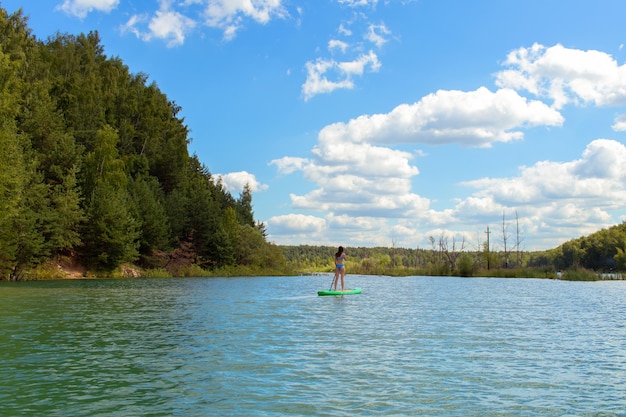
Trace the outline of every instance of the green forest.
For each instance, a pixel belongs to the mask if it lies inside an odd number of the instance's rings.
[[[284,271],[285,260],[280,249],[267,242],[264,225],[254,220],[251,191],[247,188],[234,198],[196,157],[188,153],[189,131],[180,115],[181,107],[169,99],[146,74],[132,74],[120,58],[106,56],[97,32],[77,35],[57,34],[42,42],[32,34],[22,10],[11,14],[0,8],[0,153],[0,280],[16,280],[58,276],[61,265],[79,267],[89,274],[124,274],[125,265],[139,266],[150,274],[193,275],[213,270],[228,273],[229,268],[237,267],[246,273]]]
[[[35,38],[22,11],[10,14],[0,7],[0,248],[0,280],[66,278],[68,269],[78,271],[79,276],[132,276],[281,275],[332,271],[332,255],[337,248],[318,246],[278,246],[268,242],[264,225],[254,219],[251,189],[246,186],[239,196],[232,196],[195,155],[189,155],[190,133],[180,113],[182,108],[172,101],[144,73],[132,74],[120,58],[106,56],[97,32],[75,35],[57,33],[44,41]],[[626,223],[621,224],[537,253],[522,251],[518,243],[495,251],[488,243],[473,252],[446,236],[430,237],[431,248],[348,248],[347,273],[401,275],[515,276],[575,279],[596,279],[599,273],[620,273],[626,270]]]

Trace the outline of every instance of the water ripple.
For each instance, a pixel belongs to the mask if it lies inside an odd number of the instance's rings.
[[[363,415],[482,416],[626,416],[626,367],[625,282],[585,283],[519,279],[399,278],[348,276],[349,284],[364,288],[360,296],[316,297],[316,291],[328,285],[328,277],[130,280],[102,280],[0,285],[0,416],[219,416],[344,416]]]

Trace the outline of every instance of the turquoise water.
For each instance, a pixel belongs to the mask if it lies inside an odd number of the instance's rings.
[[[348,275],[346,284],[363,288],[363,294],[340,297],[317,297],[316,290],[328,288],[332,277],[296,277],[93,280],[0,284],[0,416],[355,416],[626,416],[626,282],[575,283],[549,280],[415,277],[395,278]]]

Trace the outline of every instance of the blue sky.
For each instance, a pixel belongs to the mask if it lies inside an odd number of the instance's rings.
[[[134,73],[142,72],[183,109],[181,113],[191,132],[190,150],[237,196],[246,182],[252,186],[255,217],[266,224],[270,242],[296,244],[430,248],[430,236],[473,250],[482,247],[489,226],[491,249],[502,249],[506,235],[509,250],[518,239],[522,250],[543,250],[626,220],[626,24],[626,3],[622,0],[518,0],[306,0],[4,0],[1,5],[11,12],[22,7],[35,36],[43,40],[57,32],[75,34],[98,30],[107,56],[119,56]]]

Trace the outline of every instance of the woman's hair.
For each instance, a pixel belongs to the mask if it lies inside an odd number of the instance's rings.
[[[345,249],[341,246],[338,247],[338,251],[335,255],[335,257],[340,257],[344,250]]]

